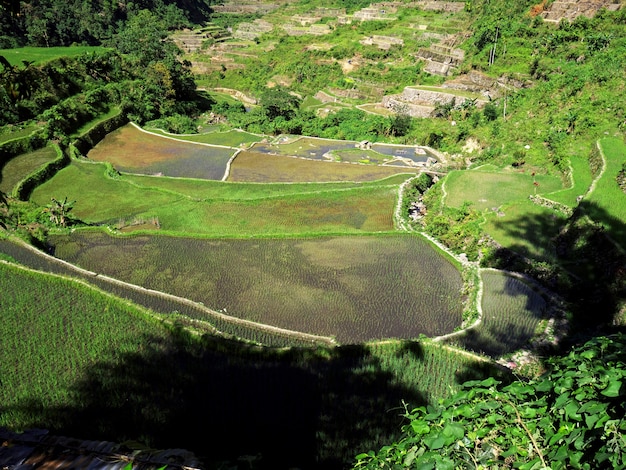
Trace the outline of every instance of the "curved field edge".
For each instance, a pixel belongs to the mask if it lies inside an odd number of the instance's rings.
[[[585,210],[593,220],[602,224],[611,238],[615,242],[620,245],[622,250],[626,250],[626,205],[626,195],[617,183],[618,175],[626,162],[626,145],[621,139],[608,137],[599,140],[597,144],[603,160],[603,166],[602,171],[583,200]]]
[[[282,346],[295,345],[308,346],[316,344],[335,344],[334,339],[274,327],[229,316],[205,307],[203,304],[169,294],[145,288],[84,269],[44,253],[29,245],[17,240],[0,240],[0,250],[20,263],[33,269],[51,274],[81,279],[93,288],[98,288],[110,294],[163,315],[164,319],[170,319],[186,326],[200,331],[269,346]]]
[[[446,340],[465,349],[487,355],[493,359],[500,359],[524,351],[534,351],[557,341],[557,335],[563,333],[566,326],[560,323],[559,331],[555,331],[555,323],[564,321],[564,313],[561,301],[550,292],[544,289],[533,280],[516,273],[492,269],[480,269],[481,282],[480,311],[480,319],[473,325]],[[511,363],[508,367],[515,368],[519,364]]]
[[[198,239],[151,236],[111,237],[103,233],[79,231],[70,235],[50,238],[56,256],[75,264],[133,284],[191,299],[234,316],[287,329],[335,337],[343,344],[390,337],[415,338],[422,334],[431,336],[452,330],[461,324],[461,277],[456,266],[419,236],[394,232],[354,236],[328,236],[281,238],[226,239],[222,238]]]
[[[336,191],[329,185],[288,187],[283,197],[272,197],[275,185],[268,186],[265,195],[259,198],[259,186],[249,186],[257,194],[254,199],[240,199],[234,194],[227,199],[205,198],[206,193],[181,192],[160,189],[155,178],[150,179],[150,187],[139,187],[128,183],[124,176],[114,178],[106,177],[103,165],[94,165],[73,161],[71,165],[58,172],[54,177],[34,190],[30,199],[41,205],[47,204],[51,197],[75,199],[73,214],[88,223],[113,225],[135,219],[157,220],[162,231],[210,236],[246,236],[317,233],[353,233],[385,231],[394,229],[392,217],[397,191],[397,185],[357,185]],[[232,189],[241,193],[241,187],[223,183],[225,195]],[[308,188],[310,192],[297,193]]]
[[[353,346],[275,349],[255,347],[206,335],[194,337],[144,318],[136,308],[74,281],[0,263],[0,286],[17,297],[10,308],[2,308],[0,330],[9,347],[0,348],[0,370],[2,374],[0,425],[16,430],[38,427],[99,440],[137,440],[154,447],[180,446],[204,456],[206,438],[198,436],[195,426],[186,426],[182,423],[209,422],[220,428],[218,454],[211,452],[209,459],[235,458],[243,450],[235,436],[241,437],[240,423],[245,419],[254,431],[243,443],[247,452],[259,447],[269,456],[278,436],[296,448],[298,457],[304,461],[344,458],[353,455],[353,449],[379,445],[397,430],[401,417],[388,411],[403,406],[423,406],[458,390],[460,382],[493,375],[494,370],[484,363],[429,343],[401,341]],[[353,423],[356,415],[366,432],[355,434],[348,423]],[[55,302],[43,309],[39,300],[45,295]],[[297,403],[287,398],[294,387],[299,391]],[[255,413],[240,403],[258,403]],[[287,417],[294,426],[284,426],[284,419],[276,420],[276,416]],[[172,426],[179,430],[172,436]]]

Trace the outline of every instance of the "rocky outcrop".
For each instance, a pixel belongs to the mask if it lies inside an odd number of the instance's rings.
[[[585,0],[581,1],[571,0],[555,0],[541,15],[545,21],[557,23],[564,19],[572,21],[579,16],[593,17],[601,8],[605,8],[614,12],[622,7],[624,2],[616,3],[615,0]]]

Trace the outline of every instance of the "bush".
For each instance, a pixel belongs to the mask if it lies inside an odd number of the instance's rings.
[[[435,406],[423,407],[404,413],[409,422],[404,426],[402,439],[377,451],[357,455],[354,469],[403,468],[510,468],[531,469],[550,468],[554,470],[569,468],[601,469],[606,468],[625,468],[626,464],[626,344],[626,335],[620,334],[615,336],[597,338],[574,350],[568,356],[549,360],[550,372],[528,383],[517,381],[503,387],[495,379],[467,382],[459,393]]]

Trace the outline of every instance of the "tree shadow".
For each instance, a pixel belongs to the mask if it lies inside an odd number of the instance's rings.
[[[587,340],[591,337],[610,333],[620,328],[616,325],[621,307],[626,300],[626,256],[624,252],[626,241],[620,234],[626,233],[626,222],[615,218],[603,208],[592,202],[582,201],[570,219],[560,227],[557,235],[551,238],[555,262],[550,264],[525,258],[526,250],[520,243],[496,250],[491,263],[494,267],[526,273],[561,296],[567,302],[570,315],[568,333],[562,345],[567,346]],[[538,233],[544,230],[548,222],[545,217],[521,216],[516,221],[496,224],[498,228],[507,232],[509,236],[521,239],[536,239]],[[610,233],[620,237],[612,240],[606,227],[610,227]],[[589,220],[588,215],[593,216],[593,221]]]
[[[41,417],[31,423],[31,427],[46,427],[55,432],[84,439],[142,442],[155,448],[183,448],[194,452],[207,468],[302,469],[339,469],[348,467],[356,454],[380,447],[398,437],[403,418],[398,410],[403,400],[413,406],[427,405],[424,393],[397,384],[392,373],[383,370],[366,345],[338,347],[333,349],[301,349],[281,350],[262,348],[208,336],[199,341],[180,328],[167,339],[148,336],[135,339],[142,347],[141,352],[119,354],[115,360],[98,362],[89,368],[86,378],[72,387],[72,407],[50,408],[44,403],[33,401],[22,403],[18,409],[6,410]]]

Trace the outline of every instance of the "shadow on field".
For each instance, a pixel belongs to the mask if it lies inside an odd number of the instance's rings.
[[[547,263],[529,261],[517,253],[524,254],[524,247],[515,245],[497,250],[492,261],[494,267],[527,273],[563,297],[568,303],[571,314],[569,333],[565,344],[578,343],[591,337],[615,331],[620,306],[626,301],[626,239],[611,239],[610,234],[626,234],[626,222],[612,216],[597,204],[583,200],[567,222],[551,240],[556,261],[552,266]],[[522,217],[514,223],[501,224],[499,228],[506,230],[510,235],[522,239],[534,239],[550,222],[544,217]],[[592,222],[587,216],[594,217]]]
[[[145,346],[142,352],[121,355],[113,362],[96,363],[90,370],[87,377],[73,389],[75,408],[49,409],[43,403],[31,403],[16,411],[42,416],[43,422],[32,426],[46,426],[54,432],[83,439],[98,439],[121,442],[127,440],[139,441],[156,448],[183,448],[194,452],[207,468],[250,469],[338,469],[348,467],[358,453],[379,448],[398,436],[402,422],[402,399],[412,406],[425,404],[424,396],[418,391],[397,385],[391,373],[382,372],[380,365],[365,346],[348,346],[322,350],[269,350],[209,337],[192,341],[188,333],[177,329],[167,341],[151,337],[136,338],[138,343]],[[412,348],[419,355],[419,345]]]

